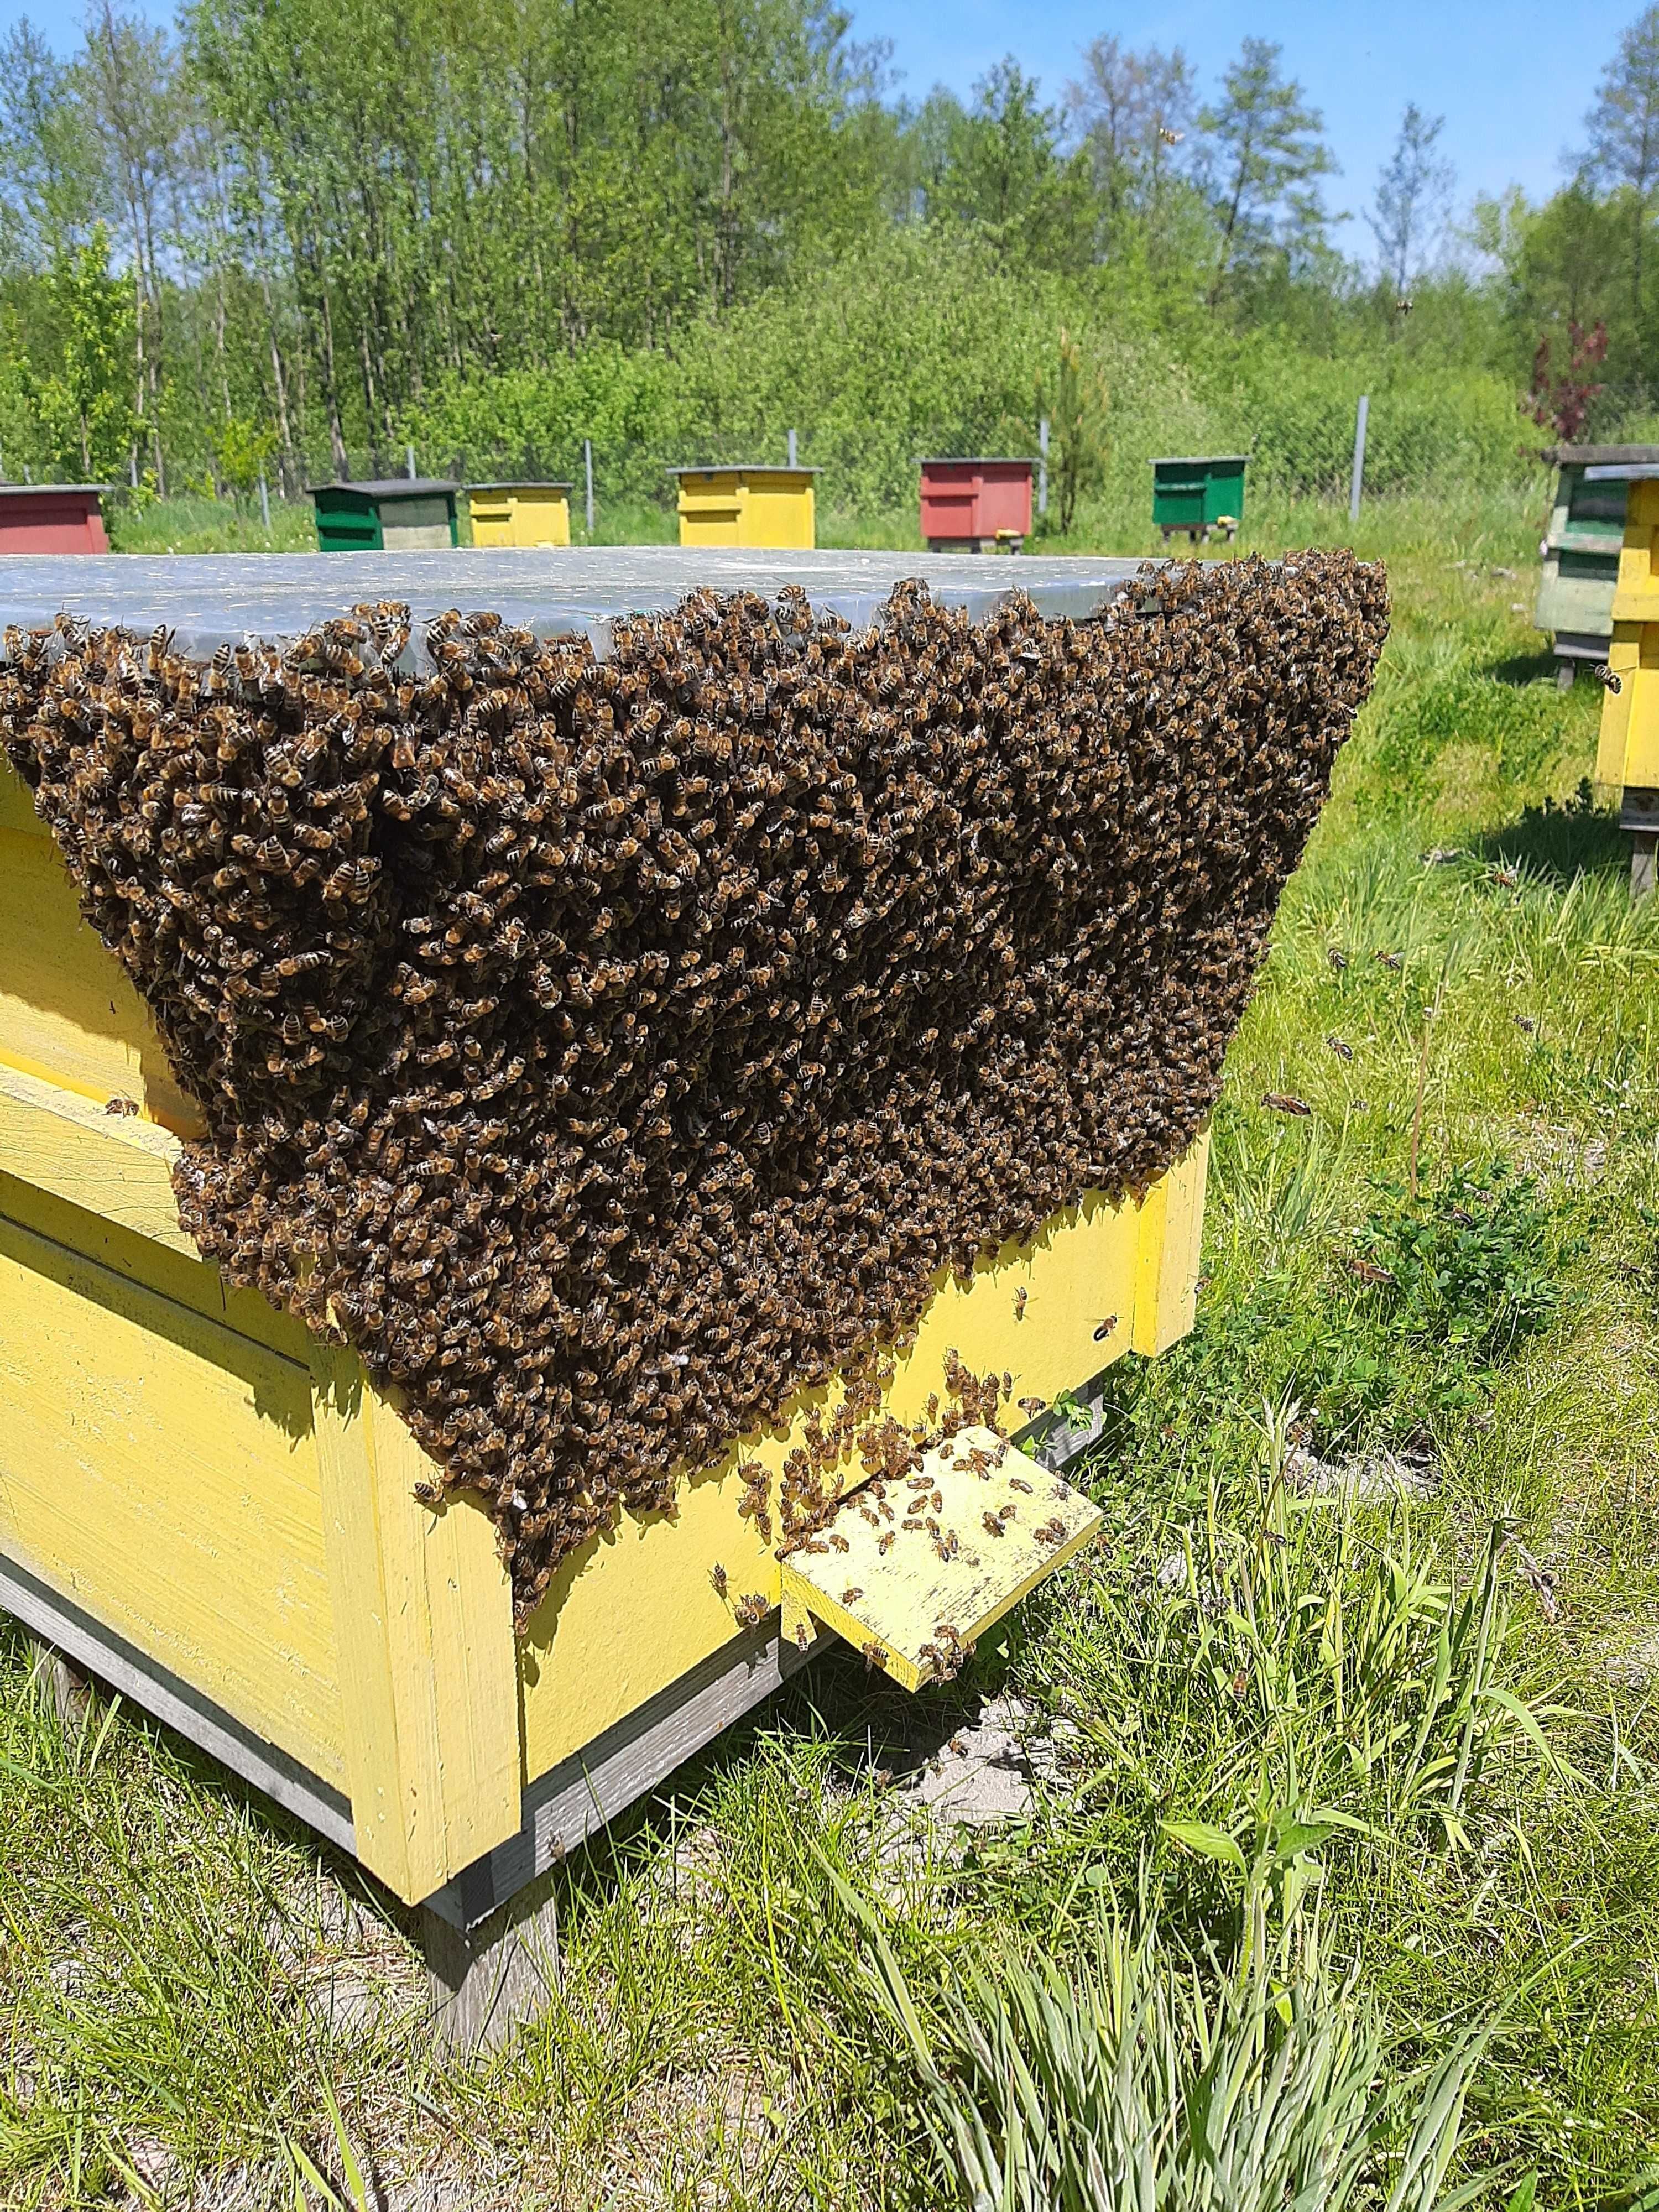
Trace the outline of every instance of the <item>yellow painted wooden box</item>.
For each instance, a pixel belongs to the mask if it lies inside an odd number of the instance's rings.
[[[673,471],[678,484],[678,509],[682,547],[746,547],[811,550],[815,545],[815,471],[808,468],[739,465]]]
[[[631,1517],[568,1560],[519,1641],[490,1523],[464,1496],[433,1512],[413,1495],[428,1462],[352,1356],[327,1347],[252,1291],[227,1290],[179,1226],[168,1170],[193,1121],[138,995],[81,915],[66,871],[19,781],[0,767],[0,1602],[348,1847],[404,1900],[430,1899],[466,1925],[771,1689],[797,1659],[776,1621],[738,1632],[731,1598],[754,1591],[779,1606],[782,1569],[739,1510],[738,1454],[683,1486],[676,1512]],[[1050,1399],[1127,1351],[1156,1353],[1191,1326],[1206,1159],[1203,1141],[1137,1206],[1091,1198],[983,1263],[966,1287],[942,1279],[887,1396],[901,1418],[918,1416],[952,1347],[975,1373],[1010,1369],[1017,1393]],[[793,1431],[750,1439],[744,1451],[779,1469],[817,1391],[792,1404]]]
[[[1632,840],[1632,890],[1636,896],[1652,892],[1659,880],[1659,478],[1646,476],[1630,482],[1619,572],[1613,605],[1613,634],[1607,653],[1607,681],[1602,702],[1595,781],[1601,797],[1619,801],[1621,823]]]
[[[571,484],[562,483],[505,483],[469,487],[467,495],[473,544],[480,548],[500,547],[539,548],[568,547],[571,544],[570,503]]]

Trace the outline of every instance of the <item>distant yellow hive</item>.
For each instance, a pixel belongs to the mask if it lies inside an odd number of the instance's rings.
[[[678,479],[680,544],[689,547],[755,547],[811,550],[816,544],[815,470],[803,468],[736,465],[671,471]]]
[[[474,546],[481,548],[538,548],[568,547],[571,543],[570,506],[571,484],[562,483],[503,483],[469,487],[467,494]]]

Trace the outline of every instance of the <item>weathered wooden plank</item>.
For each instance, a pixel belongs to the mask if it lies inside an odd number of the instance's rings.
[[[460,1928],[474,1928],[531,1881],[590,1838],[769,1695],[817,1651],[817,1641],[805,1652],[780,1639],[775,1619],[728,1640],[556,1766],[531,1781],[523,1794],[523,1819],[518,1832],[424,1901],[432,1910]]]
[[[1206,1130],[1147,1194],[1139,1211],[1139,1242],[1131,1346],[1137,1353],[1157,1356],[1190,1331],[1194,1317],[1210,1138]]]
[[[152,1017],[120,964],[82,918],[76,893],[58,849],[34,818],[29,801],[9,768],[0,763],[0,791],[6,794],[0,835],[0,1062],[58,1084],[100,1105],[111,1096],[131,1097],[143,1115],[185,1134],[201,1128],[200,1113],[175,1081]]]
[[[268,1739],[251,1730],[185,1680],[12,1559],[0,1554],[0,1607],[83,1669],[192,1743],[338,1848],[351,1850],[353,1833],[349,1807],[342,1795]]]
[[[155,1123],[106,1109],[56,1085],[0,1064],[0,1169],[191,1258],[199,1257],[196,1243],[180,1226],[170,1173],[180,1149],[179,1138]]]
[[[417,1502],[414,1489],[434,1472],[404,1425],[368,1382],[355,1354],[317,1341],[313,1346],[314,1413],[322,1475],[325,1534],[344,1730],[344,1763],[358,1857],[407,1902],[415,1902],[519,1827],[521,1775],[516,1661],[508,1580],[487,1517],[463,1496],[436,1512]]]
[[[814,1618],[879,1663],[892,1678],[911,1692],[954,1672],[962,1655],[1035,1587],[1092,1539],[1104,1522],[1099,1507],[990,1429],[969,1425],[924,1456],[915,1477],[886,1483],[879,1499],[867,1487],[852,1493],[809,1544],[788,1554],[782,1564],[783,1637],[799,1640]]]
[[[340,1717],[307,1370],[269,1348],[7,1218],[0,1220],[0,1550],[331,1784],[340,1778]]]

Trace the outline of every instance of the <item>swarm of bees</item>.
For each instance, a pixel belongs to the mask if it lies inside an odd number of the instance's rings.
[[[873,1345],[905,1342],[939,1273],[1037,1226],[1086,1188],[1141,1192],[1179,1155],[1209,1112],[1285,880],[1300,855],[1387,632],[1383,574],[1343,553],[1152,568],[1099,619],[1046,621],[1018,593],[982,627],[908,583],[861,632],[805,596],[694,593],[672,613],[620,621],[602,660],[585,638],[540,638],[489,613],[444,615],[428,631],[423,672],[407,672],[408,610],[362,605],[283,648],[252,637],[203,663],[151,638],[76,621],[4,634],[0,734],[66,858],[87,915],[143,993],[207,1128],[175,1173],[184,1221],[221,1271],[356,1346],[376,1381],[393,1385],[440,1482],[476,1489],[494,1514],[522,1624],[561,1559],[618,1512],[670,1504],[677,1480]],[[822,1516],[823,1476],[809,1451],[775,1504],[786,1542]]]

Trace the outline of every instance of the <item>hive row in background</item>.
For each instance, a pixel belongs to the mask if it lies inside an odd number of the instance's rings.
[[[475,547],[569,548],[574,485],[564,481],[508,481],[475,484],[416,476],[412,465],[406,477],[331,482],[311,489],[318,547],[322,552],[443,550],[462,544],[459,501],[465,499]],[[672,469],[681,545],[801,550],[816,546],[816,468],[734,463]],[[1042,461],[1027,457],[926,457],[918,462],[921,533],[930,552],[1019,552],[1032,532],[1034,514],[1046,507]],[[0,553],[102,553],[109,550],[100,500],[113,486],[0,486]],[[1245,458],[1234,456],[1154,460],[1153,523],[1165,539],[1183,532],[1196,544],[1217,531],[1231,541],[1243,520]],[[586,494],[588,534],[593,526],[591,483]]]

